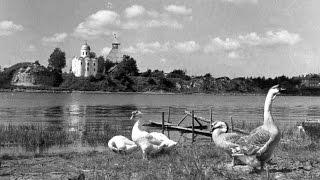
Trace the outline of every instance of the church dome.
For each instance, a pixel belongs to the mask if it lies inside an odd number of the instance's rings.
[[[90,51],[90,46],[86,43],[82,45],[81,50],[86,50]]]

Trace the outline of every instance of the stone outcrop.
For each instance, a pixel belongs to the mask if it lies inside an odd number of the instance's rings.
[[[52,86],[54,78],[52,74],[48,69],[41,65],[36,63],[33,63],[26,67],[22,67],[15,72],[13,76],[11,81],[11,85],[22,86]]]

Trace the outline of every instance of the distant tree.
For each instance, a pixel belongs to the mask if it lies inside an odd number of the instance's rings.
[[[116,65],[117,64],[108,59],[106,59],[104,64],[105,72],[107,73],[110,69]]]
[[[166,78],[160,78],[159,83],[158,85],[161,90],[169,91],[174,87],[174,83]]]
[[[206,73],[204,76],[204,78],[212,78],[212,75],[210,73]]]
[[[155,70],[151,73],[151,77],[162,78],[165,76],[164,72],[159,70]]]
[[[51,69],[61,71],[66,65],[66,63],[65,52],[61,51],[60,48],[55,48],[51,55],[50,56],[48,60],[48,68]]]
[[[168,78],[178,78],[186,80],[190,80],[191,78],[188,76],[187,76],[185,71],[180,69],[175,69],[177,70],[174,70],[167,75]]]
[[[100,56],[97,58],[98,62],[98,68],[97,72],[101,74],[104,72],[105,68],[105,60],[103,56]]]
[[[152,73],[153,72],[149,69],[146,71],[141,73],[140,76],[145,77],[151,77]]]
[[[94,52],[90,52],[89,54],[89,58],[96,58],[96,53]]]
[[[139,72],[138,68],[137,67],[136,62],[132,57],[125,55],[124,54],[123,59],[117,66],[117,68],[115,72],[113,72],[115,78],[117,79],[121,79],[124,75],[131,76],[137,76]]]
[[[34,64],[39,65],[40,65],[39,61],[37,59],[34,63]]]
[[[53,86],[58,86],[62,83],[63,79],[62,74],[62,67],[63,69],[66,65],[66,63],[65,52],[61,51],[60,48],[55,48],[53,52],[50,56],[48,60],[49,64],[48,63],[48,68],[53,74]]]

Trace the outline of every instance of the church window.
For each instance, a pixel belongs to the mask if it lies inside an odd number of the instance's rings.
[[[89,71],[89,67],[87,67],[87,71]]]
[[[86,56],[87,54],[89,52],[86,52]]]
[[[95,66],[95,62],[93,65]]]
[[[89,63],[87,63],[87,66],[89,66]]]
[[[94,70],[95,72],[95,67]]]

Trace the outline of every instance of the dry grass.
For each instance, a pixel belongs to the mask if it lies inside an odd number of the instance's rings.
[[[266,174],[264,171],[259,173],[251,173],[231,171],[226,168],[226,164],[232,160],[227,156],[211,142],[204,142],[198,141],[192,144],[190,143],[180,143],[174,150],[167,154],[161,154],[152,158],[147,161],[142,159],[142,155],[140,150],[128,155],[122,155],[116,154],[110,151],[94,151],[83,153],[54,153],[50,154],[46,153],[34,156],[2,156],[2,167],[0,170],[0,176],[16,179],[66,179],[77,176],[82,172],[86,177],[86,179],[266,179]],[[274,154],[270,167],[271,175],[271,179],[317,179],[320,175],[320,158],[319,145],[311,142],[310,138],[295,136],[295,129],[290,128],[282,130],[282,139]],[[35,128],[21,131],[30,137]],[[20,136],[10,136],[6,139],[13,138],[17,142],[22,141]],[[97,136],[96,132],[87,132],[92,139]],[[256,125],[244,124],[245,128],[250,129]],[[24,128],[14,129],[9,132],[15,132]],[[103,141],[98,139],[93,144],[101,143]],[[101,136],[108,139],[108,134],[106,133]],[[61,137],[61,135],[57,135],[51,134],[51,137]],[[35,141],[37,145],[39,140],[33,140],[27,143]],[[0,128],[0,133],[7,132]],[[41,136],[36,133],[35,136]],[[58,139],[55,143],[59,143]]]

